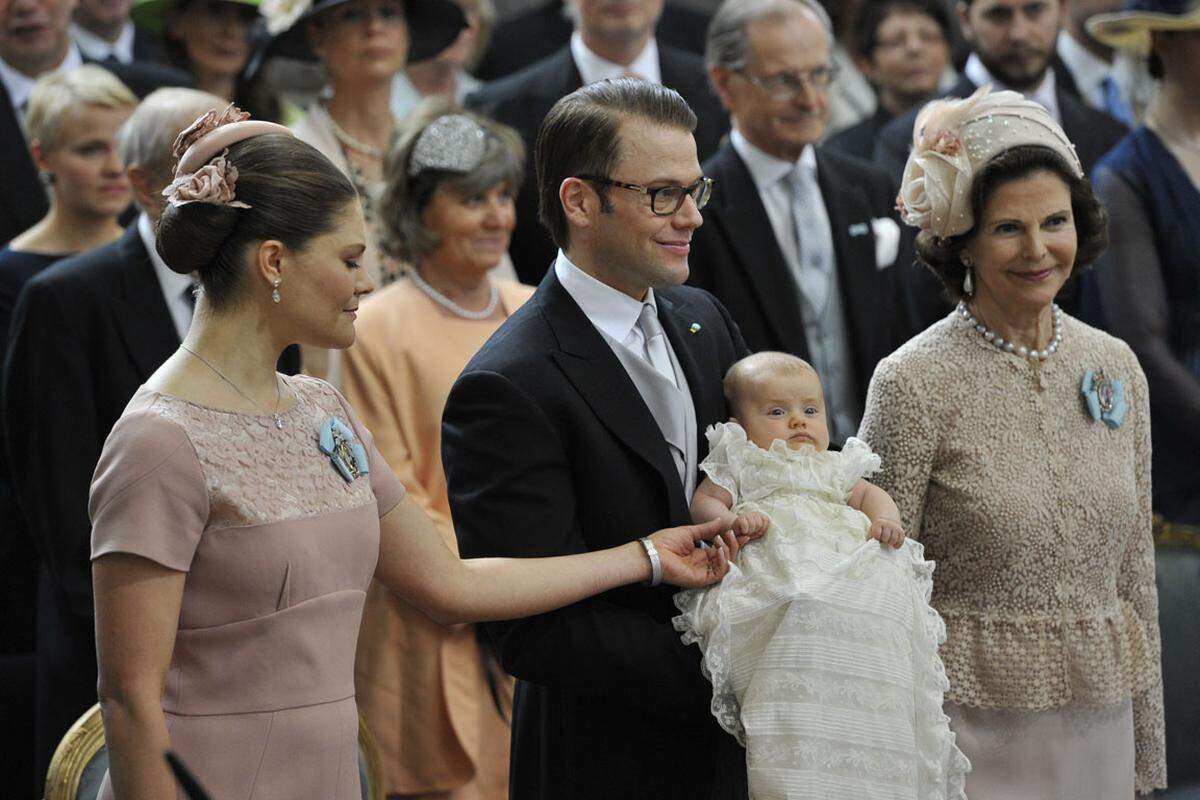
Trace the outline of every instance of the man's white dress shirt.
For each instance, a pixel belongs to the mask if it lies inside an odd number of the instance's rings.
[[[173,323],[181,341],[185,338],[190,325],[193,313],[193,304],[186,299],[185,294],[193,288],[194,284],[192,276],[175,272],[163,261],[156,248],[154,230],[148,216],[143,211],[137,219],[137,230],[143,244],[147,250]]]
[[[94,61],[104,61],[111,57],[123,64],[131,64],[134,60],[133,48],[135,30],[132,21],[127,21],[115,42],[109,41],[75,23],[70,24],[70,34],[72,39],[86,57]]]
[[[578,69],[584,85],[608,79],[615,79],[623,76],[634,75],[644,80],[657,84],[661,83],[661,73],[656,39],[652,36],[638,56],[627,66],[608,61],[591,51],[584,42],[580,33],[576,31],[571,35],[570,50],[574,61]]]

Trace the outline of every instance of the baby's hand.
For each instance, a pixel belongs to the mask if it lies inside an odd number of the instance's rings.
[[[731,525],[731,529],[737,537],[739,546],[763,536],[769,527],[770,523],[769,517],[761,512],[752,511],[739,514]]]
[[[886,545],[890,545],[894,548],[899,548],[903,543],[906,537],[903,529],[899,522],[883,518],[873,521],[868,532],[868,538],[875,539]]]

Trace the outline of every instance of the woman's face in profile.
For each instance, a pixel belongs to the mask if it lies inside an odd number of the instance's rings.
[[[210,76],[220,79],[228,79],[238,76],[250,57],[249,33],[258,13],[255,6],[230,0],[192,0],[183,5],[169,25],[170,35],[181,42],[185,50],[190,70],[197,76]]]
[[[118,152],[116,139],[118,130],[132,112],[133,108],[111,108],[89,105],[79,105],[65,110],[59,124],[58,132],[51,146],[40,148],[39,168],[53,176],[56,203],[67,205],[86,216],[115,218],[128,207],[131,200],[131,188]]]
[[[426,230],[435,235],[439,242],[436,249],[422,259],[421,266],[428,268],[450,270],[455,273],[481,274],[495,267],[507,252],[511,233],[515,224],[515,213],[512,187],[505,181],[481,193],[465,195],[448,186],[438,187],[422,215],[422,223]]]
[[[325,69],[334,81],[390,79],[404,68],[407,57],[409,41],[403,3],[398,0],[349,0],[322,13],[309,27],[310,40]]]
[[[355,337],[354,323],[360,299],[375,288],[361,261],[366,241],[365,225],[360,205],[355,199],[346,205],[333,221],[331,231],[312,239],[303,250],[293,252],[282,268],[279,290],[282,301],[267,312],[270,317],[275,311],[281,315],[282,334],[286,340],[328,349],[344,349],[353,344]]]
[[[964,253],[974,266],[975,299],[998,307],[1006,313],[1031,313],[1048,307],[1071,274],[1077,249],[1077,237],[1069,187],[1057,173],[1042,170],[1025,177],[1008,181],[995,187],[986,201],[974,235]]]

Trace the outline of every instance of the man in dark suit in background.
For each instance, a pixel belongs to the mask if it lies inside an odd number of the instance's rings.
[[[28,150],[21,119],[30,90],[39,76],[61,69],[70,69],[88,61],[71,40],[67,29],[75,0],[8,0],[0,3],[0,179],[0,247],[44,217],[48,210],[48,199]],[[189,85],[190,79],[180,71],[155,65],[102,63],[141,98],[160,86]]]
[[[36,715],[37,775],[43,777],[54,747],[75,719],[96,701],[96,660],[91,585],[88,501],[91,479],[105,439],[137,388],[176,350],[191,321],[192,280],[163,265],[154,247],[154,228],[163,206],[162,190],[173,177],[171,146],[177,133],[206,111],[223,109],[227,101],[195,90],[174,88],[153,92],[137,109],[121,131],[119,144],[141,215],[115,243],[62,260],[30,280],[22,292],[13,315],[10,344],[3,376],[3,419],[14,486],[21,512],[40,555],[38,610]]]
[[[956,8],[960,26],[972,49],[958,83],[946,94],[951,97],[967,97],[983,85],[991,84],[995,90],[1012,89],[1043,105],[1060,123],[1075,147],[1085,172],[1090,172],[1093,164],[1129,132],[1125,125],[1103,112],[1092,109],[1080,100],[1069,73],[1054,56],[1062,19],[1061,0],[960,0]],[[884,127],[876,145],[874,160],[899,183],[911,145],[918,108],[901,115]],[[943,296],[940,286],[930,272],[922,271],[910,295],[915,315],[923,328],[945,315],[952,306]],[[1057,300],[1068,312],[1075,312],[1074,282],[1069,282]],[[905,248],[900,256],[907,264],[916,257],[913,248]]]
[[[124,64],[154,62],[164,62],[165,56],[159,37],[147,30],[134,24],[130,18],[131,0],[78,0],[70,30],[72,38],[87,59],[96,62],[114,62]]]
[[[715,180],[714,200],[704,212],[705,224],[694,236],[690,283],[712,292],[729,310],[753,350],[785,350],[811,362],[822,379],[829,411],[831,441],[840,444],[857,430],[869,380],[876,364],[912,333],[895,263],[902,233],[894,217],[895,187],[888,176],[867,162],[815,146],[827,123],[832,35],[827,15],[815,0],[725,0],[710,25],[707,57],[713,85],[734,120],[729,142],[705,165],[705,173]]]
[[[1076,148],[1085,172],[1129,131],[1125,126],[1105,113],[1090,108],[1080,100],[1073,81],[1064,68],[1055,69],[1055,48],[1062,20],[1061,0],[971,0],[958,3],[957,12],[961,28],[972,49],[960,80],[946,95],[953,97],[967,97],[981,86],[991,84],[995,90],[1012,89],[1043,105],[1061,124]],[[883,131],[875,152],[875,160],[899,180],[912,142],[913,127],[919,108],[893,120]]]
[[[473,73],[479,80],[490,81],[510,75],[553,53],[568,42],[573,30],[572,15],[576,12],[569,1],[553,0],[499,22],[492,32],[487,50]],[[655,29],[656,39],[662,44],[702,56],[709,15],[689,6],[667,1]]]
[[[687,101],[699,119],[694,138],[702,160],[715,151],[728,126],[728,119],[707,84],[702,61],[698,56],[658,44],[653,31],[663,9],[663,0],[630,0],[619,4],[598,0],[578,0],[578,15],[570,43],[552,55],[511,76],[485,86],[466,102],[470,107],[518,130],[529,153],[533,153],[535,137],[545,115],[555,102],[581,86],[609,78],[636,77],[674,89]],[[526,177],[516,199],[516,224],[509,251],[521,281],[537,285],[555,256],[555,246],[537,220],[538,204],[533,159],[529,159]]]
[[[541,130],[536,155],[542,218],[561,249],[534,296],[499,329],[467,366],[450,393],[443,418],[443,463],[462,556],[558,556],[624,544],[664,526],[687,523],[707,426],[728,417],[720,383],[728,367],[748,351],[724,308],[706,292],[686,287],[689,241],[702,221],[698,209],[707,194],[690,131],[696,119],[677,93],[646,81],[622,80],[585,86],[554,105]],[[504,668],[519,679],[515,693],[510,790],[513,800],[633,799],[700,800],[746,797],[744,752],[710,714],[711,687],[700,671],[699,649],[683,646],[670,621],[676,612],[670,588],[637,586],[619,589],[548,614],[487,626]]]

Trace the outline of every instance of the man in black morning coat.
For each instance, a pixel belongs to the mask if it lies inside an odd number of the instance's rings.
[[[562,249],[531,300],[509,318],[470,362],[450,392],[443,419],[443,463],[462,556],[557,556],[622,545],[662,527],[690,523],[688,504],[706,448],[704,428],[727,417],[720,381],[730,365],[749,353],[724,308],[708,293],[681,285],[687,274],[688,241],[701,220],[697,207],[705,191],[690,129],[696,120],[677,93],[646,81],[622,80],[588,85],[560,101],[544,122],[537,155],[543,215]],[[711,686],[701,673],[698,648],[683,645],[670,620],[677,613],[669,587],[630,586],[536,617],[486,626],[506,670],[518,678],[514,704],[510,786],[512,800],[634,799],[701,800],[746,797],[744,752],[710,714]],[[656,198],[610,181],[661,189]]]
[[[831,29],[822,7],[813,0],[728,0],[717,10],[709,31],[710,76],[723,103],[730,110],[735,129],[724,146],[703,167],[715,183],[714,195],[694,240],[689,283],[712,292],[729,310],[752,349],[790,352],[811,362],[822,380],[830,421],[831,440],[839,445],[857,431],[871,374],[877,363],[916,331],[902,292],[915,271],[895,262],[903,241],[912,237],[895,219],[896,188],[890,177],[872,164],[817,145],[828,118]]]

